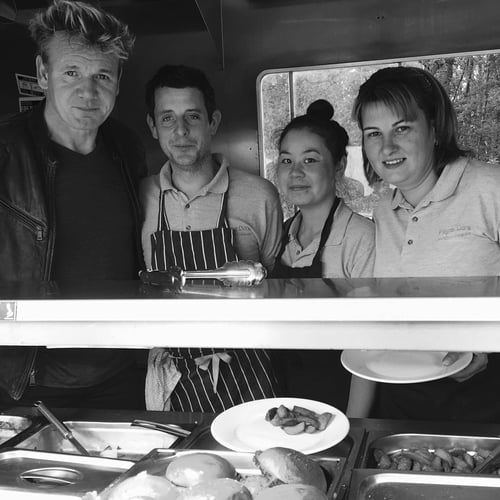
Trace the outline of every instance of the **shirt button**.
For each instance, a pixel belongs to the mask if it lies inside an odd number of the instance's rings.
[[[408,240],[407,244],[408,242],[408,245],[412,245],[413,244],[413,240],[409,239],[411,240]]]
[[[415,222],[419,221],[418,220],[418,218],[419,217],[416,216],[412,217],[412,221]]]
[[[190,208],[190,204],[189,203],[185,205],[185,208],[188,209]]]
[[[187,225],[186,228],[186,230],[190,231],[191,229],[191,225]]]

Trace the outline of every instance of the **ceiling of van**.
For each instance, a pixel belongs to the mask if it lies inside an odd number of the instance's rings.
[[[195,0],[100,0],[99,4],[108,11],[115,15],[128,24],[134,33],[141,34],[148,34],[185,31],[200,31],[205,29],[205,25]],[[16,22],[25,23],[32,17],[35,10],[46,8],[50,0],[0,0],[0,10],[3,3],[7,10],[12,10],[12,6],[17,7]]]

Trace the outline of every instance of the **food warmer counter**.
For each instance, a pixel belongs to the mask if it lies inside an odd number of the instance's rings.
[[[83,457],[67,448],[67,444],[57,441],[35,440],[48,425],[32,408],[17,407],[0,415],[0,421],[10,422],[17,430],[0,443],[0,496],[15,499],[17,493],[25,495],[21,498],[37,500],[43,498],[75,499],[90,491],[103,491],[111,484],[122,482],[148,467],[154,474],[158,463],[189,451],[210,451],[232,462],[241,474],[259,474],[253,462],[253,454],[234,452],[223,447],[212,436],[209,427],[215,415],[207,414],[119,411],[115,410],[55,409],[57,417],[73,428],[75,436],[89,449],[92,457]],[[350,431],[342,441],[333,447],[311,455],[322,467],[328,479],[328,500],[414,500],[422,498],[465,500],[473,497],[482,500],[497,499],[500,494],[500,460],[493,461],[483,474],[471,474],[470,469],[447,471],[437,469],[416,470],[415,464],[426,461],[426,454],[448,453],[451,461],[461,462],[466,452],[471,461],[481,454],[485,456],[500,445],[500,425],[397,421],[370,419],[351,419]],[[177,440],[173,439],[166,446],[150,451],[148,446],[155,446],[152,439],[140,445],[135,444],[132,455],[127,447],[129,438],[123,430],[136,418],[167,424],[175,424],[191,431],[189,436]],[[413,467],[379,467],[378,462],[381,450],[391,461],[402,455],[413,459]],[[118,460],[107,457],[101,453],[112,440],[122,446],[122,455],[118,454]],[[107,429],[106,423],[119,432],[115,435]]]
[[[266,280],[258,286],[247,288],[227,288],[214,283],[205,285],[187,284],[181,292],[162,289],[137,282],[13,284],[0,284],[0,334],[3,345],[45,345],[53,347],[113,347],[194,346],[276,348],[438,350],[500,352],[499,330],[500,324],[500,282],[498,278],[485,278],[345,280]],[[465,426],[416,422],[395,422],[353,419],[348,437],[342,443],[317,455],[337,458],[341,466],[336,472],[329,498],[356,499],[424,498],[432,491],[439,495],[432,498],[499,498],[500,478],[493,475],[494,469],[482,476],[451,472],[423,471],[419,472],[376,468],[374,449],[381,449],[390,458],[404,450],[444,448],[446,452],[461,447],[473,457],[482,449],[492,450],[500,433],[500,426]],[[191,436],[184,443],[174,442],[170,446],[216,450],[221,449],[208,432],[210,415],[164,414],[110,412],[98,416],[87,410],[58,410],[67,422],[127,422],[134,418],[194,426]],[[25,450],[20,444],[40,423],[35,419],[21,435],[7,442],[8,450]],[[56,474],[42,480],[36,474],[29,480],[47,485],[74,480]],[[121,468],[94,464],[98,468],[119,476]],[[27,409],[10,409],[10,414],[29,419]],[[117,461],[131,465],[126,456]],[[117,460],[101,456],[103,460]],[[61,451],[52,449],[49,454]]]

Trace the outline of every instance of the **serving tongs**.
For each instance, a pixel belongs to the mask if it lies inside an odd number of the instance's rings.
[[[191,432],[177,425],[173,424],[165,424],[144,420],[136,419],[131,422],[131,426],[136,426],[168,433],[177,437],[185,438],[189,436]]]
[[[172,290],[176,290],[180,291],[185,285],[187,280],[218,280],[225,286],[251,286],[259,284],[265,279],[267,273],[265,268],[261,263],[250,261],[237,261],[233,262],[229,262],[218,268],[213,270],[208,270],[186,271],[177,266],[170,267],[165,271],[142,271],[138,274],[142,282],[149,285],[160,286]]]
[[[42,401],[38,401],[33,404],[38,410],[62,435],[66,439],[83,455],[90,456],[90,454],[82,444],[75,438],[70,430],[48,409]]]
[[[500,456],[500,445],[497,445],[489,454],[487,458],[482,462],[475,466],[475,467],[472,471],[472,473],[477,474],[487,470],[490,465],[497,460]]]

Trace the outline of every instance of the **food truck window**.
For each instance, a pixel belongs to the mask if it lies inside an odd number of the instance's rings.
[[[466,148],[472,150],[478,159],[489,162],[500,163],[500,50],[483,53],[444,55],[415,59],[377,61],[327,66],[265,71],[259,75],[257,82],[257,94],[259,113],[259,134],[261,174],[275,183],[275,168],[277,156],[277,142],[280,132],[291,118],[305,113],[308,105],[316,99],[327,99],[335,108],[334,118],[347,129],[350,139],[345,182],[338,186],[339,193],[353,210],[366,216],[371,215],[374,202],[389,186],[384,183],[369,187],[363,172],[361,150],[361,137],[357,125],[351,118],[352,105],[360,85],[374,72],[382,67],[393,65],[413,65],[425,68],[437,77],[448,91],[457,112],[461,144]],[[293,208],[283,201],[285,215],[293,214]]]

